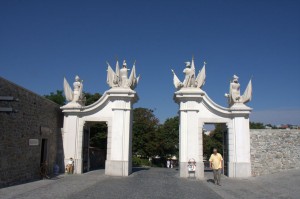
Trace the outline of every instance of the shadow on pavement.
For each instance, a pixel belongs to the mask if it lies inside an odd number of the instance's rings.
[[[64,174],[59,175],[53,176],[52,177],[47,180],[57,180],[62,179]]]
[[[148,170],[151,168],[145,167],[133,167],[132,169],[132,173],[135,173],[141,171]]]

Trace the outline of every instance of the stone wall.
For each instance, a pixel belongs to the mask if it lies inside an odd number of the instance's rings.
[[[59,106],[51,101],[32,92],[4,79],[0,77],[0,146],[0,187],[2,187],[34,180],[40,178],[39,170],[41,161],[41,151],[42,139],[47,139],[47,159],[49,165],[48,167],[50,174],[53,170],[53,166],[56,162],[61,165],[61,155],[62,151],[61,130],[63,122],[63,115]],[[34,146],[29,146],[29,139],[38,139],[38,145]],[[3,100],[3,96],[9,96],[15,98],[11,101]],[[2,108],[12,108],[13,111],[6,111]]]
[[[284,170],[300,168],[300,130],[285,130],[263,129],[253,129],[250,131],[251,141],[251,153],[252,175],[256,176],[278,172]]]

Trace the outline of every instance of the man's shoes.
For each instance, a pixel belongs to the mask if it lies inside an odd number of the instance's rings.
[[[221,186],[223,186],[219,183],[216,185]]]

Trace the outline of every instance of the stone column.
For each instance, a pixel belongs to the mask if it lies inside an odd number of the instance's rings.
[[[228,129],[228,177],[234,177],[235,169],[234,171],[235,154],[236,156],[235,151],[235,133],[233,128],[232,121],[230,121],[230,122],[226,124]]]
[[[227,124],[228,128],[229,137],[229,160],[228,164],[229,168],[229,177],[241,178],[246,177],[250,177],[251,175],[250,149],[250,140],[249,119],[249,115],[252,109],[243,104],[235,104],[230,108],[232,115],[232,120],[231,124]]]
[[[68,160],[72,157],[74,161],[74,173],[79,174],[83,173],[82,172],[82,156],[83,134],[83,130],[84,124],[80,119],[77,114],[74,114],[74,112],[70,113],[65,113],[64,119],[63,136],[64,159],[64,161],[66,167]],[[75,111],[74,109],[71,111]]]
[[[189,174],[188,169],[188,164],[189,160],[194,159],[196,162],[196,166],[195,177],[198,179],[204,179],[204,171],[202,137],[202,133],[203,123],[200,123],[198,114],[199,108],[200,103],[204,94],[202,90],[194,88],[183,88],[175,93],[174,97],[175,101],[179,104],[180,108],[180,132],[179,143],[180,141],[179,155],[180,177],[186,178],[194,175],[193,173]]]
[[[112,104],[112,123],[109,129],[111,136],[108,143],[109,147],[107,155],[105,174],[115,176],[128,176],[132,171],[132,157],[131,153],[132,147],[132,105],[137,99],[135,92],[130,89],[122,89],[112,89],[108,92],[111,95],[110,100]]]

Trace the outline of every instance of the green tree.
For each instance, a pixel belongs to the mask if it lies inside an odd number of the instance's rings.
[[[264,128],[268,127],[274,129],[278,129],[277,126],[270,124],[266,124]]]
[[[102,149],[106,149],[107,147],[107,125],[104,123],[96,123],[90,127],[90,146],[95,147]],[[94,103],[100,99],[102,95],[98,93],[90,94],[92,93],[84,93],[85,99],[86,100],[85,103],[86,106],[90,105]]]
[[[203,156],[208,160],[210,156],[211,152],[212,154],[212,149],[216,147],[217,148],[220,143],[215,140],[209,135],[207,135],[203,133]]]
[[[222,154],[223,152],[223,136],[227,131],[226,125],[224,124],[216,124],[215,127],[216,128],[212,131],[211,131],[209,135],[207,135],[203,133],[203,153],[207,160],[209,158],[211,153],[212,153],[213,148],[215,148],[219,151],[218,152]]]
[[[156,155],[156,150],[155,135],[157,130],[159,126],[159,121],[154,114],[154,111],[150,109],[144,108],[135,108],[133,111],[133,125],[132,130],[133,134],[132,149],[133,154],[140,155],[144,157],[150,157]]]
[[[43,96],[50,100],[62,106],[66,104],[66,99],[64,95],[62,90],[57,90],[55,94],[55,92],[51,92],[49,95],[45,95]],[[94,103],[95,102],[100,99],[102,95],[98,93],[93,94],[86,92],[88,93],[84,93],[85,99],[86,100],[85,105],[87,106]]]
[[[260,122],[255,123],[257,122],[250,122],[250,129],[265,129],[265,127],[263,123],[258,123]]]
[[[95,147],[102,149],[107,149],[107,125],[105,123],[101,122],[102,123],[97,123],[91,126],[90,129],[90,146]]]
[[[102,95],[99,93],[92,94],[90,93],[84,93],[84,95],[86,99],[85,105],[87,106],[92,104],[100,99]]]
[[[178,158],[179,150],[179,116],[174,116],[176,117],[168,118],[162,126],[161,124],[157,130],[155,140],[157,155],[161,156],[162,157],[169,155],[176,155]]]
[[[63,91],[61,90],[57,90],[55,94],[55,92],[52,92],[48,95],[44,95],[44,97],[62,106],[65,105],[66,100],[63,94]]]

